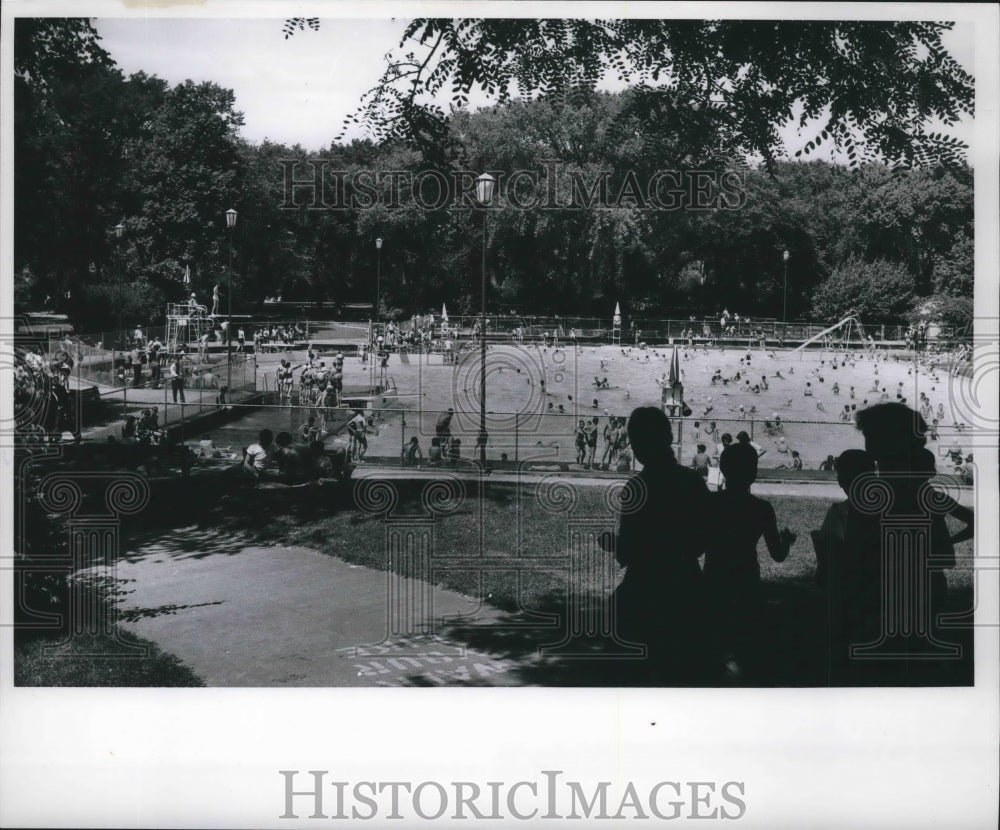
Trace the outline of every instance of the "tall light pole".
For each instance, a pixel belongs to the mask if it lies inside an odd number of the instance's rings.
[[[482,213],[483,219],[482,270],[480,335],[481,339],[481,361],[480,400],[481,404],[479,441],[480,449],[480,459],[482,470],[486,470],[486,313],[486,268],[487,234],[487,208],[492,202],[495,179],[487,173],[483,173],[476,179],[477,199],[484,209]]]
[[[238,215],[236,209],[230,208],[225,214],[229,238],[229,258],[227,304],[228,308],[227,315],[226,343],[227,347],[227,392],[226,399],[227,403],[231,403],[232,397],[232,318],[232,284],[233,266],[232,262],[233,244],[233,234]]]
[[[120,221],[114,228],[116,240],[116,246],[115,246],[120,287],[124,290],[124,269],[122,266],[122,258],[120,248],[120,239],[122,238],[124,230],[124,226]],[[119,296],[118,301],[119,305],[118,310],[118,333],[115,339],[120,339],[122,335],[122,313],[123,297]]]
[[[383,243],[383,238],[376,238],[375,243],[377,254],[377,282],[376,299],[375,318],[377,323],[380,316],[380,292],[381,250]]]
[[[787,276],[788,268],[789,252],[786,248],[783,253],[784,269],[783,296],[783,313],[782,322],[787,326]]]

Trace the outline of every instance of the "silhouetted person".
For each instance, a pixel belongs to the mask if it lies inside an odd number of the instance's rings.
[[[863,580],[866,576],[872,584],[860,592],[863,599],[846,630],[848,655],[848,682],[911,683],[949,651],[948,637],[938,638],[937,617],[946,608],[947,580],[942,569],[955,566],[953,543],[972,537],[973,512],[941,493],[929,498],[926,492],[935,473],[934,455],[926,449],[927,422],[920,414],[902,403],[885,403],[859,411],[856,425],[865,437],[865,448],[877,464],[878,484],[885,498],[866,498],[863,487],[855,487],[852,496],[859,520],[848,523],[846,545],[859,559],[856,564]],[[947,512],[964,522],[967,526],[952,538],[944,521]]]
[[[838,484],[849,499],[834,504],[829,507],[820,530],[811,532],[817,561],[815,580],[820,587],[828,585],[831,563],[836,570],[838,565],[842,565],[850,554],[846,549],[846,530],[851,509],[851,488],[857,478],[865,474],[874,474],[876,467],[874,459],[862,449],[849,449],[841,453],[835,462],[832,456],[828,456],[827,469],[836,469]]]
[[[698,558],[703,552],[707,522],[708,490],[704,479],[691,469],[679,466],[672,449],[672,432],[669,418],[657,407],[639,407],[632,412],[628,424],[628,434],[635,457],[644,466],[641,472],[629,480],[623,493],[622,512],[618,535],[605,534],[601,541],[605,549],[614,549],[618,561],[627,571],[613,598],[617,633],[622,639],[647,645],[648,653],[643,680],[660,685],[682,685],[700,682],[700,663],[704,658],[703,583]]]
[[[749,443],[741,441],[726,448],[719,458],[720,469],[726,480],[726,489],[710,495],[710,531],[705,560],[705,571],[709,607],[723,668],[730,679],[740,679],[748,671],[759,671],[763,632],[762,621],[764,603],[757,552],[758,541],[763,537],[771,557],[776,562],[784,562],[796,537],[788,528],[778,531],[775,513],[770,503],[751,494],[750,489],[758,472],[758,453]]]

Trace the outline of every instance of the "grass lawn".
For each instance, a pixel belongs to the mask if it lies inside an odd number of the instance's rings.
[[[60,641],[44,638],[23,639],[16,647],[14,684],[18,686],[59,687],[180,687],[204,686],[201,679],[174,657],[164,653],[152,642],[123,634],[120,641],[110,636],[84,635]],[[132,648],[124,647],[123,641]]]

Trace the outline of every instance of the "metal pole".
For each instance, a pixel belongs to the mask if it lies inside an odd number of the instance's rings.
[[[481,411],[480,424],[480,459],[483,470],[485,470],[486,462],[486,339],[485,332],[486,310],[486,256],[487,234],[487,215],[484,208],[483,215],[482,280],[481,296],[482,301],[481,310],[481,367],[480,390]]]
[[[231,350],[232,336],[232,274],[233,270],[232,263],[232,238],[233,230],[231,226],[229,229],[229,260],[227,302],[228,309],[227,312],[227,329],[226,334],[227,356],[227,403],[229,397],[232,393],[232,383],[231,368],[232,354]]]
[[[787,258],[784,261],[784,272],[783,295],[783,317],[782,319],[783,323],[787,323],[787,267],[788,269]]]

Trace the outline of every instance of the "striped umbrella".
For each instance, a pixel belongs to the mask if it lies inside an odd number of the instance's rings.
[[[183,285],[190,285],[191,279],[190,266],[186,265],[184,270],[183,279]]]

